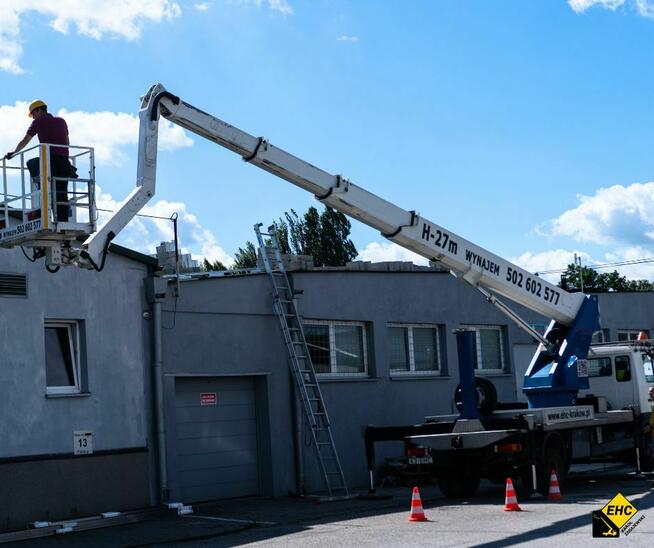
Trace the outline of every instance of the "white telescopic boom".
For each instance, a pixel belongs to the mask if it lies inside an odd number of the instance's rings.
[[[178,99],[159,84],[151,89],[144,99],[154,110],[149,125],[142,118],[139,140],[138,185],[146,181],[154,187],[156,164],[156,152],[157,110],[168,120],[234,152],[247,161],[313,194],[323,203],[380,231],[384,237],[430,260],[439,261],[448,267],[454,274],[476,287],[491,288],[494,292],[565,325],[572,323],[585,297],[580,293],[571,294],[470,242],[411,211],[407,211],[369,192],[338,175],[332,175],[270,144],[267,140],[250,135]],[[156,104],[151,104],[156,96]]]

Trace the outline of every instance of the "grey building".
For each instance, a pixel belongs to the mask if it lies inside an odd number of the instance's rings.
[[[355,263],[347,268],[298,270],[290,274],[296,291],[301,292],[298,304],[315,367],[321,375],[321,385],[347,480],[351,486],[366,485],[367,475],[361,429],[368,424],[384,425],[420,423],[426,415],[453,412],[453,393],[458,383],[456,344],[452,329],[463,327],[475,330],[477,374],[491,379],[502,402],[522,400],[520,379],[535,349],[534,341],[485,300],[479,293],[444,272],[395,263],[367,266]],[[168,477],[172,496],[188,502],[241,495],[283,495],[296,489],[300,480],[304,480],[309,491],[323,489],[305,427],[296,428],[290,374],[280,327],[272,311],[270,284],[265,273],[239,276],[196,277],[182,283],[180,297],[169,296],[164,306],[164,355]],[[654,293],[608,294],[599,295],[606,340],[635,336],[639,330],[654,330]],[[539,329],[547,319],[517,305],[513,308]],[[378,453],[380,457],[398,452],[397,444],[389,444]],[[295,456],[303,452],[301,467]]]
[[[102,274],[70,268],[49,275],[40,263],[30,264],[19,251],[4,251],[0,257],[0,344],[3,350],[0,375],[0,531],[22,528],[30,521],[59,519],[149,506],[169,498],[187,503],[246,495],[284,495],[304,484],[309,492],[323,489],[308,431],[296,414],[286,351],[277,318],[273,315],[270,284],[266,274],[189,275],[179,284],[158,278],[154,259],[115,246]],[[361,429],[369,424],[382,425],[420,423],[426,415],[453,412],[453,393],[458,382],[456,348],[452,329],[464,326],[475,331],[477,373],[492,380],[503,402],[522,398],[516,384],[533,352],[534,342],[473,290],[446,273],[402,263],[354,264],[344,268],[313,269],[308,261],[295,261],[291,276],[310,347],[348,483],[355,488],[368,482]],[[605,339],[633,338],[642,330],[654,331],[654,293],[600,294]],[[546,319],[516,305],[514,309],[536,326],[544,326]],[[158,363],[163,362],[162,406],[156,405]],[[401,448],[392,443],[378,448],[378,458],[396,454]],[[163,412],[163,429],[156,426],[157,410]]]
[[[156,260],[113,245],[103,273],[67,268],[55,274],[48,273],[41,262],[31,263],[17,250],[2,250],[0,257],[0,343],[2,350],[0,373],[0,531],[25,527],[29,521],[61,519],[113,510],[149,506],[154,500],[153,483],[150,478],[154,457],[148,446],[150,419],[148,399],[151,327],[144,314],[149,309],[143,285],[156,266]]]

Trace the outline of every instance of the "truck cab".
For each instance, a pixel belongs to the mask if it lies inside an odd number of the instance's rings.
[[[580,391],[580,396],[601,396],[606,398],[608,410],[636,408],[645,413],[650,411],[652,403],[648,394],[650,388],[654,386],[654,377],[653,366],[654,346],[653,341],[632,341],[618,343],[614,342],[591,346],[587,360],[589,383],[589,389]]]

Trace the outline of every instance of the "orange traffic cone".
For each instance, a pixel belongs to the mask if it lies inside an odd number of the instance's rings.
[[[503,510],[506,511],[522,511],[518,504],[513,484],[511,478],[507,478],[506,483],[505,506]]]
[[[414,487],[412,494],[411,506],[410,515],[407,521],[428,521],[424,513],[423,509],[420,495],[418,487]]]
[[[554,468],[552,468],[550,478],[548,494],[548,500],[560,500],[563,498],[561,493],[557,476],[555,472]]]

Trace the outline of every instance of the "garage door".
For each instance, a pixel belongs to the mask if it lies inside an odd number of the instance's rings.
[[[176,380],[176,409],[177,465],[181,501],[194,502],[260,494],[258,473],[255,396],[253,379],[248,377],[228,378],[196,378]]]

